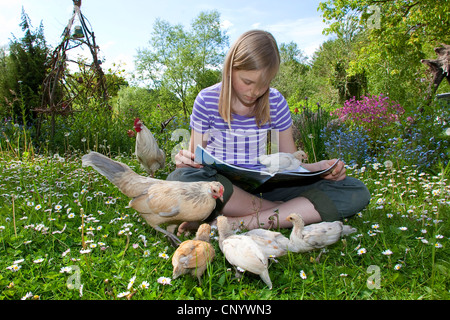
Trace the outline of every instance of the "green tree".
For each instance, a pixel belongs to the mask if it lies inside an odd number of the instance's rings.
[[[327,33],[337,33],[339,29],[350,21],[357,25],[356,32],[360,35],[355,58],[351,61],[346,69],[350,75],[366,71],[369,91],[374,94],[389,93],[392,98],[405,104],[415,98],[422,91],[424,97],[427,85],[419,80],[427,76],[427,68],[420,63],[421,59],[427,56],[434,56],[432,48],[441,42],[450,43],[450,0],[418,0],[414,1],[406,0],[329,0],[320,3],[319,8],[323,13],[324,20],[329,24]]]
[[[290,104],[292,104],[299,101],[309,94],[309,89],[306,75],[310,68],[310,67],[307,63],[307,58],[294,42],[287,43],[289,44],[281,43],[279,49],[281,62],[279,71],[272,83],[272,86],[275,87],[283,94]]]
[[[321,102],[331,103],[333,104],[337,103],[342,104],[346,100],[355,96],[357,99],[364,94],[367,88],[365,69],[351,74],[348,72],[350,63],[354,60],[358,48],[360,35],[355,25],[351,20],[347,20],[347,23],[342,25],[335,31],[336,38],[325,41],[314,54],[312,58],[312,68],[309,77],[313,79],[316,93],[319,97],[325,97],[325,100],[315,98]]]
[[[14,74],[9,76],[9,84],[12,91],[11,94],[16,96],[15,99],[10,96],[11,101],[13,101],[13,114],[18,117],[19,121],[24,123],[28,122],[32,122],[35,116],[32,110],[40,105],[41,94],[40,89],[43,81],[46,75],[49,56],[49,49],[46,44],[42,22],[36,30],[32,30],[32,27],[30,19],[22,7],[22,14],[20,26],[24,32],[24,36],[19,41],[15,36],[10,44],[9,51],[9,60],[6,62],[12,65],[7,69]]]
[[[224,55],[224,50],[228,45],[228,37],[220,28],[220,14],[216,11],[203,12],[192,22],[190,31],[186,31],[182,25],[173,25],[158,18],[154,24],[153,30],[149,44],[150,48],[138,50],[136,65],[139,79],[147,82],[151,88],[165,90],[175,95],[179,101],[179,106],[181,106],[185,118],[189,115],[193,101],[199,90],[218,81],[220,77],[220,68]]]

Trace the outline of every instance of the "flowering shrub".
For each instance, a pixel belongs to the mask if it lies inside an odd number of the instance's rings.
[[[326,154],[323,158],[338,158],[342,160],[347,164],[352,165],[356,163],[362,164],[368,162],[377,161],[371,156],[369,145],[371,141],[366,132],[362,128],[357,128],[351,131],[344,123],[338,127],[330,125],[322,131],[322,137],[325,142]]]
[[[350,125],[363,128],[367,130],[371,138],[376,138],[382,129],[384,130],[392,124],[399,121],[401,116],[405,111],[399,104],[393,101],[388,97],[381,94],[378,96],[373,95],[370,97],[365,96],[361,100],[357,100],[354,96],[352,99],[346,101],[343,107],[335,111],[334,114],[342,121]]]
[[[434,111],[432,115],[414,115],[414,122],[406,118],[390,128],[395,129],[390,132],[380,131],[376,137],[362,127],[354,127],[350,129],[348,122],[342,123],[331,122],[322,132],[322,137],[325,142],[326,153],[325,158],[340,158],[350,165],[357,164],[383,162],[387,160],[394,162],[397,167],[405,165],[414,165],[420,168],[427,168],[437,170],[442,166],[446,166],[449,160],[450,141],[449,126],[450,112],[444,109]]]

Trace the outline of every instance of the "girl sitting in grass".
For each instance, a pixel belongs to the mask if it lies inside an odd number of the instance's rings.
[[[293,139],[291,114],[285,99],[276,89],[269,86],[279,69],[280,59],[277,43],[270,33],[259,30],[251,30],[241,35],[233,45],[226,56],[223,68],[222,82],[202,90],[196,98],[190,120],[191,132],[190,149],[180,151],[175,157],[177,169],[168,176],[167,180],[188,181],[220,181],[224,186],[224,201],[217,200],[217,206],[207,221],[213,221],[218,214],[227,215],[229,223],[243,224],[247,229],[272,227],[274,211],[278,213],[279,226],[283,228],[293,227],[286,218],[291,212],[299,213],[306,224],[324,221],[333,221],[353,216],[369,203],[370,194],[363,182],[351,177],[347,177],[344,163],[340,160],[331,172],[321,177],[319,181],[304,185],[280,185],[254,194],[244,191],[228,179],[214,170],[194,162],[195,146],[200,145],[218,158],[231,164],[251,168],[256,165],[256,159],[266,147],[268,129],[278,132],[278,152],[293,153],[297,150]],[[324,170],[331,166],[337,159],[301,164],[306,169],[312,171]],[[196,228],[196,223],[183,223],[179,228],[179,232]]]

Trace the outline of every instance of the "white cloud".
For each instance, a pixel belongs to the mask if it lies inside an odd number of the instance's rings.
[[[230,21],[228,20],[224,20],[223,22],[222,20],[220,27],[221,25],[221,28],[225,29],[229,29],[231,27],[235,25]]]
[[[288,20],[265,26],[265,29],[273,34],[279,44],[282,43],[294,42],[310,57],[328,37],[321,33],[326,26],[320,18],[316,17],[312,17],[310,18],[304,18],[293,20]]]

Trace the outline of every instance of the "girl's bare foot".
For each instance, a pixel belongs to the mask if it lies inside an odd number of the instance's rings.
[[[196,231],[200,225],[199,222],[184,222],[180,224],[178,228],[177,236],[179,236],[183,234],[187,237],[190,233],[190,231]]]

